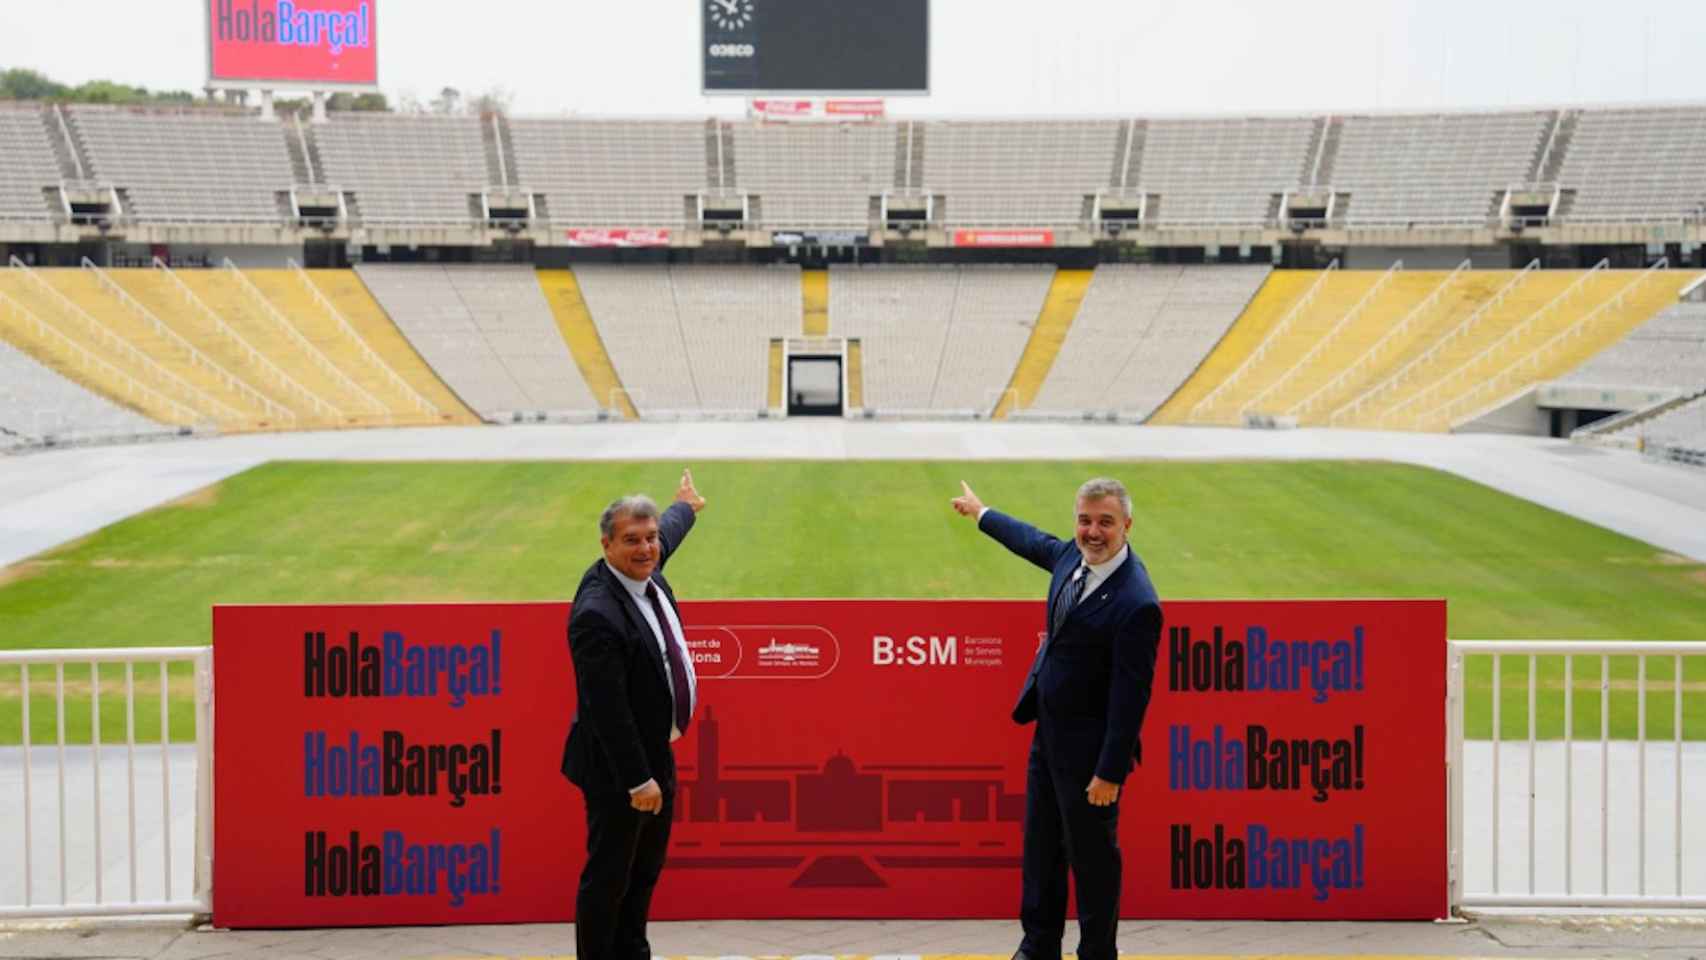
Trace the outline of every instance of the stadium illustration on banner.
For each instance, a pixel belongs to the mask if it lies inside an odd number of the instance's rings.
[[[7,4],[0,71],[0,954],[740,957],[1093,957],[1323,953],[1526,958],[1543,947],[1681,958],[1706,890],[1706,190],[1706,96],[1696,94],[1706,3],[1605,11],[1575,0],[1359,3],[1313,16],[1269,5],[947,3],[934,0],[671,0],[665,4],[207,0],[201,4]],[[1563,927],[1499,932],[1554,911]]]

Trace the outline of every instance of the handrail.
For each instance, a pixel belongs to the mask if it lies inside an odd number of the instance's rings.
[[[1599,319],[1600,314],[1614,307],[1621,307],[1626,297],[1636,288],[1668,267],[1668,258],[1661,258],[1655,265],[1642,272],[1619,290],[1614,296],[1604,301],[1588,313],[1500,371],[1497,375],[1478,384],[1468,393],[1438,406],[1421,415],[1417,420],[1425,420],[1442,411],[1449,420],[1454,408],[1508,380],[1514,372],[1535,362],[1566,338],[1577,335]]]
[[[1412,324],[1438,301],[1456,280],[1470,269],[1472,261],[1466,258],[1442,280],[1430,294],[1409,311],[1398,323],[1388,329],[1366,350],[1354,361],[1332,379],[1285,412],[1287,416],[1301,416],[1310,410],[1317,399],[1335,389],[1353,376],[1375,357],[1386,343],[1408,331]]]
[[[166,276],[185,301],[213,323],[216,332],[237,344],[249,362],[259,367],[281,386],[304,397],[316,412],[328,412],[335,418],[343,417],[343,413],[294,379],[244,338],[198,296],[160,258],[154,257],[152,268]]]
[[[1385,423],[1405,409],[1445,388],[1483,359],[1528,329],[1546,314],[1566,303],[1584,287],[1588,281],[1601,271],[1609,268],[1609,260],[1603,259],[1545,304],[1527,316],[1491,343],[1434,381],[1427,387],[1390,410],[1382,417],[1381,422]],[[1416,416],[1410,416],[1410,423],[1419,423],[1421,418]]]
[[[222,268],[230,273],[249,296],[277,326],[305,352],[313,362],[342,386],[366,399],[373,410],[381,416],[388,414],[388,408],[371,393],[352,379],[295,327],[235,265],[229,258],[224,258]]]
[[[1329,418],[1329,425],[1337,424],[1341,415],[1348,412],[1352,415],[1360,412],[1364,403],[1402,384],[1410,371],[1429,361],[1453,341],[1473,327],[1487,313],[1502,303],[1527,277],[1530,273],[1539,269],[1539,259],[1533,259],[1490,298],[1456,326],[1422,353],[1348,403],[1335,410]]]
[[[55,342],[64,349],[68,349],[84,367],[95,366],[119,380],[126,389],[125,397],[134,401],[138,394],[150,401],[164,405],[187,426],[199,421],[199,412],[146,385],[120,368],[77,343],[6,294],[0,291],[0,305],[8,308],[34,327],[39,336]]]
[[[186,395],[204,408],[210,408],[234,421],[243,419],[242,414],[236,409],[204,392],[131,343],[96,317],[68,298],[34,270],[13,255],[10,266],[51,299],[55,305],[83,322],[96,337],[157,377],[175,385]]]
[[[311,297],[338,325],[342,333],[353,342],[367,360],[394,386],[409,396],[422,411],[434,417],[442,416],[442,411],[396,372],[365,340],[343,314],[313,282],[306,270],[293,259],[287,257],[286,264],[309,292]]]
[[[1252,365],[1265,356],[1269,346],[1280,333],[1285,332],[1319,294],[1332,272],[1339,268],[1339,261],[1336,257],[1304,294],[1268,332],[1255,350],[1251,352],[1233,373],[1219,384],[1187,413],[1187,420],[1193,419],[1199,411],[1207,407],[1212,409],[1212,402],[1224,391],[1240,380]]]
[[[1318,339],[1312,348],[1284,374],[1246,403],[1244,414],[1260,413],[1258,406],[1261,401],[1287,383],[1310,365],[1356,317],[1363,313],[1385,287],[1404,267],[1401,259],[1395,262],[1358,301],[1325,335]]]
[[[193,363],[203,366],[229,388],[250,398],[271,415],[277,415],[286,423],[295,423],[295,413],[276,403],[210,357],[172,328],[136,299],[101,268],[86,257],[82,259],[82,269],[93,274],[104,289],[118,298],[120,302],[144,319],[156,333],[171,341],[188,353]]]

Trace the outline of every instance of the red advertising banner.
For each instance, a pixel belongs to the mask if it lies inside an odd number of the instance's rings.
[[[749,115],[757,118],[769,120],[781,120],[809,118],[814,114],[815,102],[808,99],[800,100],[755,99],[749,102]]]
[[[885,101],[881,99],[847,99],[835,100],[824,101],[824,114],[831,118],[848,118],[874,120],[883,118],[886,113]]]
[[[1054,234],[1052,230],[1015,230],[999,231],[977,230],[958,230],[953,233],[953,242],[956,247],[1011,248],[1048,247],[1054,246]]]
[[[585,247],[663,247],[670,245],[671,233],[669,229],[569,229],[565,233],[570,246]]]
[[[564,604],[215,607],[215,923],[230,927],[569,921],[585,849],[582,797],[558,772],[575,701]],[[1009,918],[1017,916],[1029,729],[1008,716],[1038,645],[1045,609],[1040,601],[785,601],[685,602],[682,615],[701,681],[699,714],[676,748],[680,780],[669,862],[654,901],[654,918]],[[1448,913],[1445,742],[1445,607],[1442,601],[1168,602],[1142,756],[1122,793],[1123,915],[1134,918],[1436,918]]]
[[[376,32],[377,0],[208,0],[209,79],[216,84],[257,84],[271,82],[313,87],[378,87]]]

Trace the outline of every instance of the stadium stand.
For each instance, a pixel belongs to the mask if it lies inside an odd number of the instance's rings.
[[[484,141],[479,118],[367,114],[336,114],[331,122],[313,126],[313,138],[329,185],[355,197],[355,207],[350,214],[363,222],[378,224],[470,224],[476,219],[479,198],[496,179],[488,171]],[[281,142],[278,156],[286,156]]]
[[[872,223],[871,200],[889,191],[895,179],[896,126],[889,124],[768,124],[746,123],[733,125],[736,186],[744,193],[759,197],[759,224],[777,230],[867,230]]]
[[[1319,121],[1312,118],[1150,120],[1144,127],[1138,162],[1138,175],[1127,182],[1135,182],[1139,193],[1156,196],[1155,205],[1145,211],[1144,223],[1156,225],[1260,225],[1275,220],[1280,196],[1304,182],[1311,146]]]
[[[706,121],[600,120],[515,118],[508,121],[519,184],[545,198],[543,216],[551,222],[569,226],[598,227],[682,228],[697,217],[696,197],[708,187]],[[709,186],[723,186],[712,178]]]
[[[1094,270],[1059,269],[1055,272],[1035,325],[993,416],[1000,419],[1023,414],[1034,402],[1059,355],[1070,329],[1080,310],[1094,275]]]
[[[834,267],[830,271],[830,326],[832,335],[861,340],[864,407],[879,414],[911,414],[988,415],[995,409],[1014,372],[1047,295],[1054,268],[1022,266],[909,267]]]
[[[1346,207],[1335,215],[1348,226],[1485,225],[1496,219],[1505,189],[1528,180],[1540,154],[1552,113],[1538,112],[1355,116],[1344,118],[1332,174],[1332,186]]]
[[[0,105],[0,172],[0,220],[40,221],[51,214],[43,190],[58,185],[62,179],[44,124],[44,115],[39,107],[18,108]]]
[[[1642,436],[1646,450],[1699,466],[1706,466],[1706,396],[1701,396],[1658,415],[1634,428]]]
[[[1558,174],[1558,186],[1568,192],[1559,218],[1569,222],[1637,223],[1697,218],[1706,213],[1706,167],[1699,160],[1706,147],[1706,105],[1671,108],[1584,110],[1570,116],[1576,121]]]
[[[278,223],[285,215],[278,195],[287,194],[295,183],[281,125],[246,115],[199,112],[168,113],[92,106],[67,107],[70,129],[89,161],[91,177],[118,189],[128,201],[126,213],[143,222]]]
[[[770,339],[798,335],[802,314],[800,273],[797,267],[756,268],[711,266],[627,267],[584,265],[574,271],[599,333],[622,384],[643,418],[691,413],[714,416],[752,417],[767,409],[767,364]]]
[[[1181,385],[1248,306],[1270,273],[1268,267],[1116,266],[1098,267],[1074,323],[1030,410],[1037,413],[1110,415],[1144,420]]]
[[[1668,390],[1681,394],[1706,390],[1706,303],[1682,302],[1669,307],[1575,370],[1558,379],[1561,384],[1594,388],[1627,388]]]
[[[923,192],[944,197],[944,207],[937,215],[948,227],[1012,226],[1058,226],[1083,221],[1087,198],[1109,187],[1121,123],[1109,120],[1013,122],[975,121],[934,121],[922,124],[924,139]]]
[[[571,270],[540,270],[537,275],[541,288],[554,315],[558,328],[595,400],[608,409],[617,410],[627,419],[637,419],[639,415],[623,387],[597,329],[575,276]]]
[[[460,266],[367,264],[356,268],[362,280],[418,352],[453,391],[486,420],[502,422],[520,418],[589,418],[597,415],[598,406],[569,353],[530,266]]]
[[[73,442],[99,439],[132,438],[161,433],[167,429],[86,389],[36,361],[0,337],[0,445],[15,446],[31,442]]]

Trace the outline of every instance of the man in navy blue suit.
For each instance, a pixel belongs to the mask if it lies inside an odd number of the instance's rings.
[[[960,514],[977,518],[978,528],[1021,557],[1050,572],[1046,639],[1038,650],[1012,716],[1020,725],[1037,721],[1028,763],[1020,917],[1025,934],[1014,960],[1060,960],[1065,926],[1069,867],[1075,879],[1080,932],[1078,960],[1115,960],[1122,866],[1117,835],[1120,790],[1140,751],[1140,729],[1149,700],[1162,622],[1160,603],[1144,566],[1126,542],[1132,521],[1130,495],[1118,481],[1096,478],[1077,490],[1075,538],[1065,541],[984,505],[963,481],[963,494],[950,502]]]

